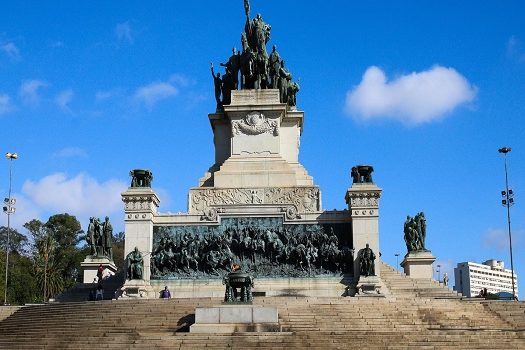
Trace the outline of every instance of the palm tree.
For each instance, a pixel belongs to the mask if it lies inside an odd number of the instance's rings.
[[[63,286],[62,272],[59,266],[54,262],[54,254],[58,245],[53,236],[48,233],[35,242],[38,254],[35,260],[35,268],[38,282],[42,286],[44,302],[62,290]]]

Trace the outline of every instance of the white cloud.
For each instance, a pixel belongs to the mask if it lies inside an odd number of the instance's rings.
[[[12,108],[10,98],[7,94],[0,94],[0,114],[3,114],[10,111]]]
[[[19,90],[19,94],[23,102],[28,105],[35,106],[39,104],[41,99],[39,92],[40,88],[45,87],[48,85],[45,81],[33,79],[33,80],[24,81],[21,85]]]
[[[525,51],[521,42],[518,37],[517,37],[513,35],[508,39],[507,44],[507,54],[510,58],[515,59],[516,59],[520,62],[525,62]]]
[[[483,248],[490,249],[494,249],[499,252],[505,252],[509,251],[509,239],[508,230],[499,228],[497,229],[491,228],[481,237],[481,241]],[[512,230],[513,249],[521,249],[525,248],[525,230]]]
[[[179,86],[186,87],[195,83],[194,81],[190,79],[186,76],[182,74],[176,73],[178,74],[174,74],[169,78],[169,82]]]
[[[155,82],[148,85],[138,88],[134,94],[132,98],[136,103],[143,103],[146,107],[151,108],[158,102],[162,100],[167,98],[172,97],[178,94],[178,89],[172,84],[168,82]]]
[[[60,48],[64,46],[64,43],[61,41],[56,41],[52,42],[50,46],[53,48]]]
[[[123,22],[125,23],[120,23],[116,25],[115,30],[115,34],[119,42],[125,42],[129,44],[133,44],[134,40],[134,38],[132,34],[132,30],[130,25],[129,22]]]
[[[366,71],[359,85],[347,93],[345,108],[346,113],[360,120],[387,119],[397,120],[406,124],[419,124],[444,118],[446,114],[463,104],[473,101],[477,93],[477,88],[470,84],[468,80],[452,68],[448,68],[440,66],[435,66],[428,70],[420,72],[416,72],[398,77],[394,80],[388,81],[384,72],[379,67],[371,66]]]
[[[60,150],[56,152],[51,155],[55,158],[85,158],[88,156],[85,150],[82,149],[77,147],[67,147],[65,148]]]
[[[74,93],[70,88],[59,93],[55,98],[55,102],[57,105],[63,112],[68,113],[72,113],[72,111],[69,105],[74,95]]]
[[[20,51],[18,47],[12,42],[5,42],[7,43],[3,43],[0,45],[0,49],[10,58],[14,60],[18,60],[20,57]]]
[[[24,210],[30,212],[33,218],[37,217],[43,213],[49,214],[62,213],[68,213],[76,216],[83,225],[90,216],[94,216],[101,217],[122,212],[122,208],[121,193],[127,188],[127,184],[119,180],[113,179],[104,182],[100,182],[86,174],[79,174],[74,177],[69,177],[62,173],[55,173],[36,181],[26,180],[23,185],[22,190],[23,194],[21,197]],[[21,212],[22,206],[17,212]]]
[[[114,89],[106,90],[100,90],[95,93],[95,98],[96,102],[100,102],[110,100],[115,98],[122,97],[125,93],[124,89],[120,88],[112,88]]]

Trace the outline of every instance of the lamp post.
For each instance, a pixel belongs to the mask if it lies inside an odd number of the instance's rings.
[[[438,276],[438,281],[439,283],[441,279],[440,276],[441,269],[440,271],[441,266],[439,263],[437,266],[438,270],[437,268]]]
[[[399,253],[395,253],[396,259],[396,271],[399,271],[399,255],[400,255]]]
[[[9,184],[8,197],[4,199],[4,205],[3,210],[7,215],[8,221],[7,228],[6,251],[5,277],[4,300],[4,304],[8,304],[7,300],[8,278],[9,251],[10,239],[10,215],[15,213],[15,209],[16,199],[11,197],[12,179],[12,161],[17,159],[18,155],[15,153],[11,153],[7,152],[5,156],[10,161],[9,172]]]
[[[507,207],[507,212],[508,232],[509,236],[510,256],[511,268],[512,290],[513,299],[516,300],[515,289],[513,262],[512,241],[511,230],[510,207],[514,204],[513,193],[512,189],[509,189],[508,183],[507,160],[507,153],[511,152],[511,147],[503,147],[497,150],[504,155],[505,175],[505,191],[501,191],[502,198],[502,205]]]

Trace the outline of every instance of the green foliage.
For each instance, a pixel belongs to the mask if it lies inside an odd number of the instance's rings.
[[[12,304],[20,304],[40,302],[41,298],[39,294],[39,286],[35,277],[32,260],[25,256],[14,255],[12,260],[10,256],[9,287],[9,291],[8,301]]]
[[[68,247],[75,246],[81,241],[83,233],[80,223],[75,216],[72,216],[66,213],[62,214],[57,214],[50,217],[46,223],[45,226],[53,237],[57,242],[59,248],[63,248]]]
[[[120,269],[124,268],[124,247],[125,241],[124,232],[119,232],[113,236],[113,247],[112,245],[113,258],[114,262],[118,269]]]
[[[22,255],[28,254],[28,240],[26,236],[18,232],[16,229],[10,228],[9,231],[9,251],[15,253]],[[8,228],[4,226],[0,226],[0,245],[1,249],[5,251],[7,242],[7,238]]]
[[[67,289],[78,282],[80,262],[86,257],[76,246],[81,242],[83,234],[80,223],[74,216],[65,213],[51,216],[44,225],[48,235],[50,235],[56,243],[56,247],[54,253],[53,263],[56,267],[56,273],[61,275],[63,287]]]
[[[10,228],[8,287],[7,299],[10,304],[22,304],[46,301],[56,296],[80,281],[81,275],[80,263],[89,253],[89,247],[80,244],[85,237],[78,220],[73,216],[66,213],[51,216],[45,223],[35,218],[23,225],[28,233],[22,234]],[[4,290],[7,231],[6,227],[0,226],[0,299],[3,303]],[[122,267],[124,263],[124,232],[114,235],[113,248],[114,259],[117,266]]]

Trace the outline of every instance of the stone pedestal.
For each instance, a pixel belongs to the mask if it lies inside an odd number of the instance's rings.
[[[433,273],[432,264],[436,259],[430,251],[422,251],[418,252],[411,252],[407,254],[401,263],[401,265],[404,269],[404,273],[408,276],[415,279],[432,279]]]
[[[195,313],[195,324],[190,326],[190,333],[223,333],[246,332],[261,332],[280,331],[277,308],[273,307],[265,307],[258,305],[223,305],[219,306],[196,308]]]
[[[380,294],[380,279],[376,276],[361,276],[357,284],[357,293],[361,295],[371,295],[376,296]]]
[[[121,288],[120,290],[120,294],[119,298],[125,299],[128,298],[154,298],[158,297],[155,291],[151,286],[148,281],[142,280],[127,280]]]
[[[98,268],[101,263],[105,270],[106,268],[110,270],[113,274],[116,273],[117,269],[116,265],[106,257],[102,258],[93,257],[87,256],[83,262],[81,262],[81,267],[83,271],[83,283],[93,283],[97,275]]]
[[[127,256],[136,246],[144,257],[149,257],[149,253],[152,251],[153,239],[153,224],[160,202],[159,198],[151,188],[147,187],[130,187],[127,191],[121,194],[125,207],[125,247],[124,256]],[[150,258],[144,258],[144,280],[149,282],[150,276]]]
[[[354,276],[359,276],[359,262],[358,255],[359,251],[366,247],[366,243],[371,248],[376,257],[375,264],[375,274],[380,278],[380,273],[378,264],[379,260],[379,229],[378,225],[379,211],[379,201],[382,190],[373,183],[355,183],[347,191],[345,199],[352,218],[352,229],[354,256]]]
[[[318,192],[318,188],[314,186],[312,178],[298,161],[299,143],[302,130],[304,113],[291,108],[280,101],[278,89],[267,89],[263,90],[249,90],[231,91],[231,104],[225,105],[223,111],[208,115],[214,133],[215,153],[215,163],[200,181],[198,188],[205,188],[211,196],[217,191],[226,190],[230,193],[236,190],[236,194],[230,195],[230,202],[226,198],[226,203],[231,204],[236,202],[238,197],[242,204],[266,204],[265,189],[304,187],[311,191]],[[201,208],[192,201],[201,196],[195,188],[190,191],[189,213],[202,212],[207,208]],[[312,204],[312,209],[319,208]],[[216,205],[221,203],[210,203]]]
[[[361,276],[358,280],[351,284],[347,287],[346,296],[374,297],[384,297],[384,294],[381,294],[381,288],[383,284],[378,276]]]

